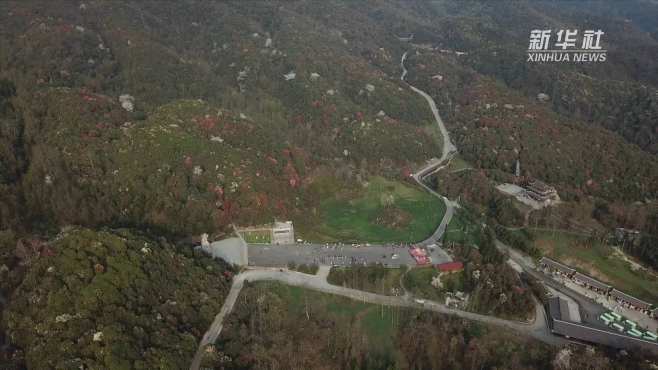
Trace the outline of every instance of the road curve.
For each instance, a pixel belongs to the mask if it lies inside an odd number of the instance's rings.
[[[433,244],[440,240],[453,216],[456,204],[452,202],[446,197],[437,193],[437,192],[427,186],[423,181],[425,177],[447,166],[450,159],[457,151],[456,147],[452,142],[444,123],[440,116],[434,100],[430,95],[408,83],[407,84],[412,90],[423,97],[427,101],[432,113],[441,133],[443,141],[441,157],[432,161],[412,175],[414,179],[419,185],[432,194],[442,199],[446,207],[446,210],[441,222],[433,234],[427,239],[417,244],[426,245]],[[405,82],[405,78],[408,72],[404,64],[408,53],[406,51],[402,56],[400,64],[402,71],[400,79]]]
[[[430,95],[408,83],[407,84],[412,90],[425,98],[428,103],[433,114],[434,118],[438,125],[443,138],[442,155],[438,162],[442,163],[448,159],[448,156],[457,151],[456,146],[451,141],[448,130],[447,130],[443,121],[440,116],[434,100]],[[408,52],[405,52],[401,59],[401,67],[403,71],[401,76],[401,80],[404,81],[408,71],[404,65]]]
[[[508,320],[450,308],[437,302],[430,301],[416,302],[407,291],[403,297],[381,295],[329,284],[326,279],[330,266],[321,266],[318,275],[310,275],[283,269],[249,269],[235,276],[231,289],[220,311],[208,330],[204,335],[200,343],[189,370],[198,370],[205,346],[215,342],[222,330],[224,318],[231,312],[245,281],[277,281],[290,285],[297,286],[330,294],[338,295],[368,303],[428,310],[439,313],[454,315],[469,320],[477,321],[510,329],[552,345],[560,345],[565,343],[564,339],[552,335],[548,330],[547,321],[542,305],[535,301],[535,320],[531,323],[527,323]],[[412,90],[425,98],[429,105],[443,138],[442,154],[440,158],[432,161],[412,175],[415,181],[427,191],[443,200],[446,206],[446,212],[440,224],[432,236],[419,244],[427,245],[437,242],[442,236],[453,215],[456,204],[427,186],[422,180],[428,175],[442,169],[448,165],[450,159],[457,151],[456,146],[451,142],[449,134],[439,114],[433,98],[423,91],[407,83]],[[401,81],[404,81],[408,72],[404,65],[407,55],[407,51],[402,56],[400,64],[402,69]]]

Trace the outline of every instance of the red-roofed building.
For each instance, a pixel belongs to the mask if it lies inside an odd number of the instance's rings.
[[[439,264],[435,266],[439,271],[444,272],[455,272],[462,271],[464,267],[462,262],[454,261],[455,262],[450,262]]]

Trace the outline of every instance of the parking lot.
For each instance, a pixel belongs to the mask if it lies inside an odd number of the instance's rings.
[[[339,266],[365,265],[375,263],[380,263],[389,267],[397,267],[401,265],[414,266],[416,262],[409,253],[407,246],[381,245],[366,245],[356,246],[340,244],[334,245],[309,244],[289,245],[267,245],[249,244],[248,249],[249,266],[279,267],[286,266],[291,262],[298,264],[311,264]],[[432,258],[432,264],[448,262],[452,260],[442,249],[437,247],[429,251]]]

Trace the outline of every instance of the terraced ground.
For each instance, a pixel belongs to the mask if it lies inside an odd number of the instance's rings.
[[[583,236],[557,231],[544,231],[534,230],[535,245],[546,255],[611,285],[622,291],[653,303],[658,302],[658,278],[653,274],[640,270],[633,270],[630,263],[616,256],[612,247],[599,243],[586,244]]]

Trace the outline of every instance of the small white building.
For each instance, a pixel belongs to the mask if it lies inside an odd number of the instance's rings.
[[[294,229],[292,221],[280,222],[274,221],[272,228],[271,242],[276,245],[289,244],[295,244]]]

